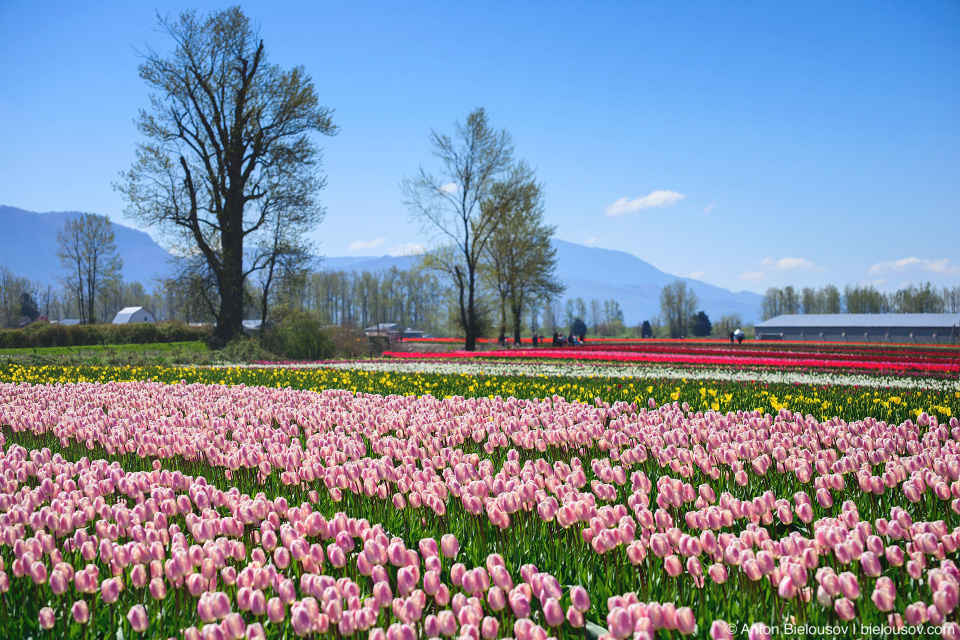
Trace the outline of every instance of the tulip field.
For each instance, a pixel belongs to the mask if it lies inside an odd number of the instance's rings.
[[[682,363],[593,356],[606,350],[516,350],[481,354],[406,354],[373,361],[222,367],[73,367],[0,364],[0,638],[368,638],[380,640],[447,638],[542,640],[549,638],[960,638],[960,395],[956,351],[906,352],[899,359],[868,353],[750,354],[736,357],[792,359],[796,367],[763,362],[737,372],[717,354],[689,353]]]

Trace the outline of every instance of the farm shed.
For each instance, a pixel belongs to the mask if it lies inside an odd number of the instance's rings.
[[[152,313],[141,307],[127,307],[120,310],[112,321],[113,324],[130,324],[147,322],[148,323],[154,323],[155,319]]]
[[[409,327],[402,330],[402,332],[398,323],[379,323],[376,325],[365,328],[364,333],[369,337],[385,337],[391,340],[417,338],[423,337],[424,334],[422,330],[415,330]]]
[[[758,323],[755,327],[757,340],[856,342],[932,343],[953,344],[960,342],[960,314],[934,313],[892,314],[807,314],[783,315]]]

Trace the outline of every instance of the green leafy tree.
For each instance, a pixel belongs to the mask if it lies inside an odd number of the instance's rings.
[[[712,325],[707,314],[701,310],[693,318],[691,329],[694,336],[699,337],[705,337],[711,334]]]
[[[522,322],[527,305],[540,296],[549,298],[563,293],[564,287],[555,274],[557,265],[556,251],[550,240],[557,227],[545,225],[543,218],[542,187],[532,179],[511,186],[507,182],[496,185],[491,196],[481,207],[484,216],[492,216],[500,219],[487,246],[486,277],[499,298],[500,314],[500,330],[505,333],[508,328],[507,316],[509,311],[512,332],[516,341],[520,340]],[[507,195],[499,192],[512,187],[517,193]],[[498,211],[497,206],[507,210]]]
[[[304,254],[303,234],[320,222],[323,212],[315,198],[325,182],[318,176],[321,152],[315,141],[315,134],[334,135],[331,110],[319,105],[312,80],[300,65],[286,71],[269,62],[264,44],[239,7],[233,7],[199,18],[194,10],[181,13],[178,19],[160,18],[160,30],[171,38],[175,47],[168,58],[150,49],[139,68],[140,76],[153,91],[149,108],[139,112],[138,129],[148,140],[138,145],[136,160],[117,187],[129,202],[125,214],[142,224],[158,226],[191,269],[193,287],[207,287],[209,303],[217,321],[215,338],[222,343],[241,333],[250,275],[279,267],[284,271],[283,256],[293,259]],[[273,275],[262,280],[268,291]]]
[[[570,326],[570,334],[573,335],[580,336],[581,340],[586,334],[587,329],[585,321],[579,317],[575,317],[572,322]]]

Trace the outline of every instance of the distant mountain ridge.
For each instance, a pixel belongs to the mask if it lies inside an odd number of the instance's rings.
[[[662,271],[637,256],[623,251],[589,247],[558,239],[552,239],[558,258],[558,276],[567,286],[563,299],[581,297],[588,302],[592,299],[606,300],[612,298],[619,302],[628,325],[635,325],[659,313],[660,309],[659,297],[661,288],[679,277]],[[713,321],[728,313],[739,313],[746,324],[759,319],[761,295],[745,291],[735,292],[691,278],[678,278],[694,289],[701,307]],[[320,268],[327,270],[382,271],[395,266],[400,269],[410,268],[416,258],[410,256],[382,256],[378,257],[324,257]]]
[[[659,313],[659,295],[662,287],[678,278],[627,252],[590,247],[554,238],[558,259],[558,276],[568,286],[563,298],[615,299],[620,303],[627,325],[634,325]],[[7,206],[0,207],[0,264],[9,268],[17,275],[58,286],[62,271],[56,255],[56,233],[66,220],[81,216],[79,212],[35,213]],[[154,281],[165,276],[170,270],[171,256],[146,233],[112,221],[117,244],[124,261],[123,276],[126,282],[138,281],[151,290]],[[727,313],[739,313],[746,323],[759,319],[761,295],[749,291],[735,292],[691,278],[680,278],[692,288],[700,301],[700,307],[714,320]],[[395,267],[406,270],[415,262],[415,256],[384,256],[376,257],[325,257],[320,260],[320,268],[325,270],[380,271]]]
[[[66,221],[79,218],[82,214],[78,212],[35,213],[12,207],[0,205],[0,264],[10,269],[18,276],[52,285],[59,286],[63,271],[57,255],[56,233]],[[123,259],[123,279],[127,282],[139,281],[148,290],[153,288],[153,281],[166,275],[170,268],[171,256],[146,233],[111,221],[119,253]]]

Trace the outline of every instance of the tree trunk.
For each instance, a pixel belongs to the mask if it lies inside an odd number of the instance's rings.
[[[226,214],[227,219],[222,232],[223,254],[223,266],[219,275],[220,305],[214,337],[216,342],[224,345],[234,338],[243,333],[243,311],[244,307],[242,211],[234,216],[228,207]]]
[[[521,343],[522,307],[522,302],[518,300],[512,305],[512,309],[514,322],[514,336],[515,344],[520,345]]]
[[[465,317],[465,330],[466,334],[465,341],[465,351],[475,351],[477,338],[479,333],[477,323],[475,304],[475,272],[468,266],[468,298]],[[461,291],[461,307],[462,305],[462,289]]]

